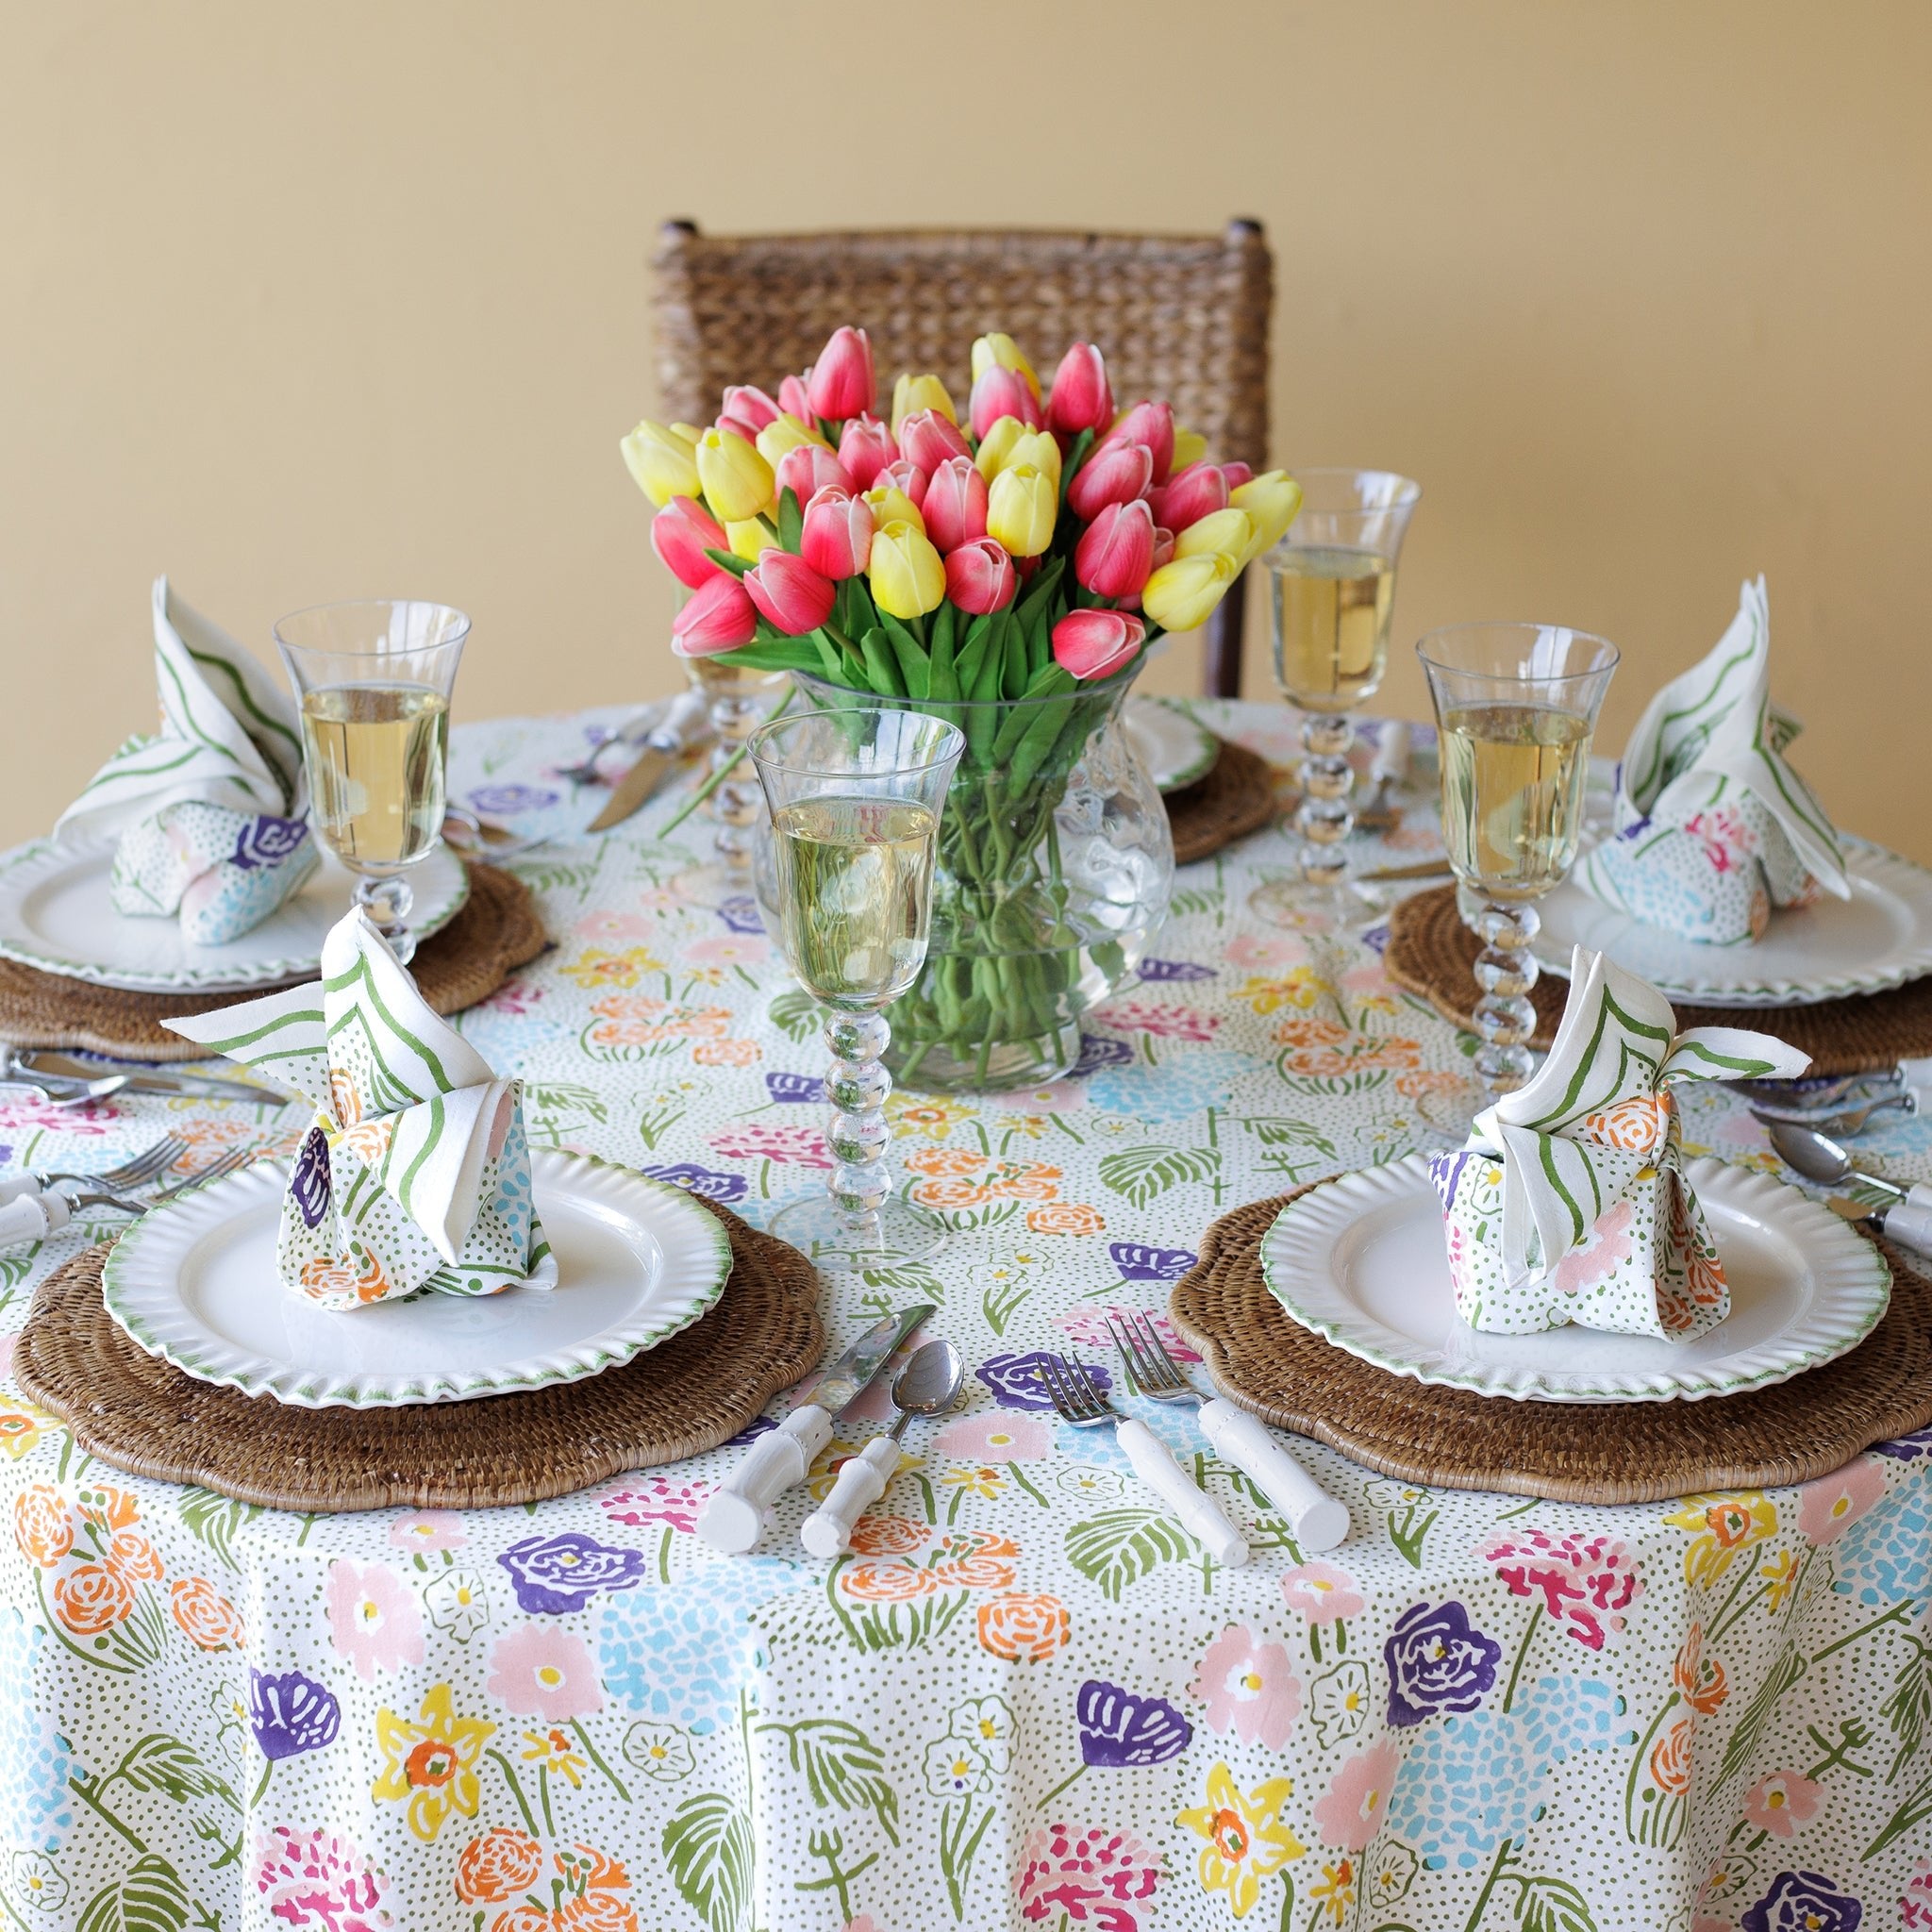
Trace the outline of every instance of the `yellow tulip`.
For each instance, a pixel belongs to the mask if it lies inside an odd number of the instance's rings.
[[[1174,443],[1171,465],[1171,473],[1179,471],[1205,458],[1208,452],[1207,439],[1200,433],[1175,425]]]
[[[1147,618],[1166,631],[1194,630],[1213,611],[1238,575],[1240,567],[1236,560],[1220,552],[1207,552],[1183,558],[1177,558],[1151,575],[1141,591],[1141,608]]]
[[[785,455],[791,449],[808,443],[829,450],[831,446],[816,429],[791,414],[779,414],[757,435],[757,450],[774,472]]]
[[[724,525],[732,553],[754,563],[764,550],[781,547],[777,537],[761,519],[754,517],[740,521],[727,521]]]
[[[994,332],[976,339],[972,347],[971,367],[973,378],[976,382],[989,367],[998,366],[1019,374],[1026,383],[1037,402],[1041,395],[1041,385],[1035,370],[1009,335]]]
[[[880,609],[904,622],[934,609],[944,600],[946,590],[945,565],[939,553],[917,525],[908,522],[894,522],[876,528],[872,541],[868,568],[872,596]]]
[[[1254,541],[1248,553],[1249,559],[1273,547],[1287,532],[1302,506],[1302,491],[1284,470],[1273,470],[1255,476],[1230,492],[1230,506],[1247,512],[1256,524]]]
[[[667,425],[645,420],[621,441],[621,451],[634,479],[658,509],[675,496],[696,497],[700,491],[700,479],[694,458],[695,438],[683,437],[677,425]]]
[[[1229,507],[1202,518],[1178,534],[1173,555],[1179,558],[1218,552],[1230,558],[1239,565],[1248,561],[1257,532],[1255,519],[1246,511]]]
[[[891,413],[891,427],[895,439],[907,416],[927,408],[936,409],[949,421],[958,424],[958,412],[950,395],[939,375],[929,374],[917,375],[903,373],[895,379]]]
[[[922,512],[903,491],[894,486],[878,486],[862,493],[872,510],[874,528],[879,529],[892,523],[903,523],[910,525],[924,535],[925,527]]]
[[[987,523],[988,533],[1015,557],[1033,557],[1045,552],[1052,541],[1058,509],[1058,491],[1054,478],[1031,464],[1024,464],[1002,471],[993,478],[990,491]]]
[[[712,427],[705,431],[696,445],[695,463],[708,506],[720,520],[725,523],[749,520],[772,504],[775,489],[773,468],[752,444],[735,432]]]
[[[1001,459],[1000,469],[1028,465],[1051,476],[1057,492],[1060,484],[1062,459],[1058,442],[1050,431],[1041,430],[1023,434],[1013,441],[1011,448]]]
[[[1030,434],[1025,425],[1020,418],[1006,416],[994,421],[978,445],[974,458],[976,467],[989,484],[1007,464],[1012,451],[1021,439]]]

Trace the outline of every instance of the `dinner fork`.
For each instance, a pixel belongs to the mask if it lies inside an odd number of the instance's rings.
[[[1917,1091],[1909,1090],[1868,1101],[1864,1104],[1837,1108],[1829,1107],[1807,1108],[1774,1107],[1759,1103],[1751,1105],[1749,1110],[1758,1122],[1768,1125],[1780,1123],[1809,1127],[1835,1139],[1849,1138],[1864,1130],[1874,1114],[1896,1108],[1908,1116],[1920,1111]]]
[[[231,1149],[199,1173],[147,1199],[96,1190],[69,1196],[58,1192],[23,1195],[0,1209],[0,1247],[42,1240],[69,1224],[76,1209],[108,1207],[138,1218],[192,1189],[219,1179],[252,1162],[258,1150]]]
[[[158,1177],[188,1151],[188,1143],[176,1135],[169,1135],[114,1169],[96,1173],[52,1171],[30,1171],[0,1179],[0,1206],[60,1182],[91,1185],[115,1191],[140,1187]]]
[[[1116,1410],[1084,1364],[1055,1355],[1041,1355],[1038,1374],[1058,1416],[1075,1429],[1110,1425],[1136,1474],[1163,1500],[1209,1556],[1228,1568],[1245,1565],[1250,1554],[1247,1543],[1212,1498],[1201,1491],[1146,1424]]]
[[[1198,1407],[1198,1424],[1216,1454],[1249,1476],[1287,1520],[1291,1536],[1305,1551],[1321,1552],[1335,1548],[1346,1539],[1351,1524],[1346,1506],[1322,1491],[1257,1418],[1223,1398],[1205,1396],[1190,1382],[1146,1314],[1108,1317],[1108,1324],[1130,1391],[1158,1402],[1191,1402]]]
[[[553,768],[553,776],[575,787],[601,781],[600,761],[605,754],[619,748],[641,746],[663,714],[666,706],[660,701],[646,706],[624,719],[614,730],[592,746],[583,759],[573,765]]]

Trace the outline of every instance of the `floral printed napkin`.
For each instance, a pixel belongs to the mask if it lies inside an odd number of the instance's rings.
[[[1580,945],[1574,953],[1568,1002],[1548,1058],[1530,1083],[1475,1117],[1466,1147],[1430,1161],[1446,1219],[1451,1275],[1459,1314],[1474,1329],[1524,1334],[1574,1324],[1595,1329],[1687,1341],[1724,1321],[1730,1307],[1724,1274],[1694,1192],[1682,1174],[1672,1085],[1684,1079],[1793,1078],[1808,1066],[1808,1057],[1766,1035],[1733,1028],[1699,1027],[1677,1034],[1671,1004],[1647,983]]]
[[[72,833],[120,834],[110,882],[111,903],[124,915],[177,916],[191,944],[222,944],[257,926],[306,881],[319,860],[306,817],[306,790],[296,716],[287,697],[242,646],[175,595],[163,575],[152,587],[156,669],[161,717],[158,735],[129,738],[58,821],[55,837]]]
[[[424,1290],[465,1295],[489,1295],[520,1284],[548,1289],[558,1280],[556,1264],[533,1208],[530,1165],[517,1082],[502,1079],[453,1027],[433,1012],[359,908],[333,927],[324,942],[323,979],[202,1016],[168,1021],[171,1029],[290,1087],[315,1108],[315,1122],[297,1156],[282,1213],[276,1257],[285,1285],[323,1307],[342,1311]]]
[[[1620,766],[1614,836],[1582,857],[1574,876],[1593,895],[1640,919],[1700,942],[1745,944],[1762,936],[1773,908],[1807,904],[1824,889],[1843,899],[1850,893],[1839,841],[1820,804],[1782,756],[1799,727],[1770,708],[1768,595],[1763,576],[1743,584],[1738,614],[1710,655],[1657,692],[1636,725]]]

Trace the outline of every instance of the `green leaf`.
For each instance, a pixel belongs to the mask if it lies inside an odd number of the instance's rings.
[[[92,1897],[79,1922],[77,1932],[185,1932],[191,1907],[189,1896],[173,1865],[152,1854],[142,1856]]]
[[[866,631],[860,641],[868,678],[874,692],[882,696],[907,696],[907,691],[900,680],[895,658],[886,633],[880,628],[874,627]]]
[[[1337,1147],[1314,1124],[1287,1117],[1250,1117],[1241,1123],[1264,1145],[1309,1146],[1330,1158],[1337,1156]]]
[[[165,1734],[153,1733],[143,1737],[125,1754],[111,1777],[140,1791],[159,1791],[180,1805],[197,1797],[217,1796],[239,1811],[241,1806],[227,1783],[208,1770],[196,1752],[185,1742]]]
[[[675,1813],[663,1830],[662,1848],[669,1872],[681,1896],[703,1920],[709,1932],[735,1932],[744,1920],[749,1901],[755,1844],[747,1817],[730,1799],[712,1792],[692,1797]]]
[[[750,561],[738,556],[735,552],[707,547],[705,554],[709,559],[741,579],[754,567]]]
[[[538,1111],[550,1113],[581,1112],[599,1124],[608,1123],[608,1109],[597,1090],[588,1085],[567,1082],[534,1082],[525,1084],[525,1099]]]
[[[810,994],[795,989],[774,997],[768,1010],[768,1016],[792,1043],[802,1043],[812,1038],[819,1028],[818,1008]]]
[[[795,555],[800,553],[802,541],[803,510],[795,492],[789,486],[780,492],[778,528],[780,542],[787,551]]]
[[[759,1726],[761,1733],[778,1733],[786,1738],[791,1771],[803,1774],[813,1803],[822,1808],[835,1807],[845,1811],[871,1810],[893,1846],[899,1846],[897,1793],[886,1775],[882,1753],[861,1730],[842,1719],[822,1718],[803,1721],[795,1724],[767,1724]]]
[[[1194,1546],[1179,1525],[1158,1512],[1137,1509],[1110,1511],[1074,1525],[1066,1536],[1066,1555],[1077,1572],[1095,1584],[1111,1602],[1120,1602],[1124,1590],[1163,1562],[1192,1560]]]
[[[1122,1195],[1136,1208],[1143,1208],[1169,1186],[1212,1180],[1221,1169],[1219,1150],[1180,1148],[1148,1145],[1121,1151],[1105,1157],[1099,1165],[1100,1179],[1114,1192]]]
[[[1543,1876],[1533,1876],[1521,1880],[1515,1916],[1522,1932],[1598,1932],[1586,1898],[1566,1881]]]
[[[1932,1649],[1921,1644],[1906,1660],[1895,1676],[1895,1690],[1882,1710],[1898,1746],[1887,1774],[1888,1782],[1895,1781],[1904,1766],[1916,1756],[1928,1728],[1932,1728]]]
[[[1728,1741],[1715,1780],[1720,1787],[1751,1759],[1782,1694],[1805,1675],[1808,1666],[1803,1651],[1788,1650],[1775,1664],[1745,1709]]]
[[[247,1504],[201,1488],[184,1490],[178,1504],[178,1512],[185,1526],[210,1549],[220,1561],[231,1570],[238,1568],[231,1544],[235,1533],[262,1513],[260,1506]]]

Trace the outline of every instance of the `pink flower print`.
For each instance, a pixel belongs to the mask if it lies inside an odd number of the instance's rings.
[[[544,998],[544,989],[515,977],[510,977],[479,1003],[476,1010],[507,1015],[513,1018],[525,1016]]]
[[[1884,1492],[1885,1485],[1880,1463],[1866,1454],[1831,1474],[1800,1487],[1799,1529],[1816,1545],[1831,1542],[1872,1508]]]
[[[1921,1862],[1900,1902],[1902,1932],[1932,1932],[1932,1858]]]
[[[712,1491],[712,1483],[701,1478],[679,1480],[660,1475],[650,1477],[641,1485],[629,1485],[601,1498],[603,1506],[613,1522],[635,1527],[663,1525],[687,1534],[694,1531],[698,1517]]]
[[[1170,1355],[1178,1363],[1198,1363],[1203,1357],[1183,1340],[1165,1316],[1147,1311],[1114,1307],[1104,1310],[1091,1307],[1082,1307],[1052,1316],[1053,1324],[1062,1329],[1072,1342],[1105,1352],[1115,1348],[1115,1340],[1107,1324],[1109,1316],[1120,1319],[1129,1316],[1149,1320]]]
[[[597,1712],[605,1701],[595,1660],[585,1640],[556,1624],[532,1622],[513,1629],[497,1642],[491,1654],[487,1690],[513,1714],[540,1717],[547,1724],[557,1724]]]
[[[1307,960],[1307,945],[1298,940],[1283,936],[1244,933],[1236,936],[1224,948],[1224,957],[1227,965],[1263,975],[1274,974]]]
[[[1218,1015],[1202,1013],[1188,1008],[1154,1005],[1139,1001],[1124,1001],[1107,1008],[1094,1016],[1108,1024],[1125,1031],[1145,1033],[1156,1037],[1211,1043],[1223,1019]]]
[[[1393,1740],[1386,1740],[1370,1748],[1357,1752],[1338,1774],[1325,1795],[1313,1807],[1313,1817],[1325,1844],[1356,1852],[1364,1850],[1381,1828],[1393,1781],[1400,1767],[1400,1755]]]
[[[1536,1527],[1491,1539],[1481,1553],[1513,1595],[1541,1599],[1542,1607],[1586,1648],[1602,1651],[1609,1633],[1624,1628],[1625,1614],[1642,1590],[1641,1577],[1624,1542],[1604,1535],[1556,1535]]]
[[[1354,1579],[1336,1566],[1318,1560],[1303,1564],[1285,1573],[1280,1585],[1289,1608],[1300,1611],[1311,1626],[1324,1626],[1357,1614],[1364,1608],[1364,1601]]]
[[[281,1824],[257,1838],[253,1847],[253,1879],[273,1923],[305,1932],[386,1932],[397,1923],[384,1906],[389,1893],[388,1880],[352,1841],[324,1829],[303,1830]]]
[[[1727,874],[1740,868],[1757,849],[1757,841],[1740,813],[1730,808],[1719,808],[1693,815],[1682,826],[1686,834],[1702,843],[1707,863],[1717,874]]]
[[[726,933],[708,938],[679,949],[682,957],[695,963],[721,966],[754,966],[763,963],[770,957],[771,943],[764,936]]]
[[[391,1526],[390,1542],[397,1548],[418,1553],[451,1551],[463,1547],[468,1541],[461,1517],[452,1512],[426,1510],[406,1516]]]
[[[1257,1640],[1254,1632],[1242,1625],[1230,1625],[1208,1647],[1189,1692],[1206,1703],[1208,1727],[1275,1751],[1283,1749],[1301,1705],[1302,1690],[1284,1644]]]
[[[1000,1408],[958,1418],[946,1424],[933,1441],[937,1453],[959,1462],[974,1464],[1034,1461],[1043,1457],[1051,1448],[1052,1433],[1040,1417],[1015,1410]]]
[[[37,1097],[0,1103],[0,1129],[37,1129],[79,1136],[102,1136],[118,1121],[111,1108],[102,1102],[89,1101],[70,1108],[58,1108]]]
[[[980,1097],[980,1105],[993,1111],[1035,1118],[1077,1110],[1086,1103],[1082,1082],[1061,1080],[1035,1087],[998,1091]]]
[[[1759,1780],[1743,1797],[1743,1809],[1752,1825],[1788,1841],[1794,1837],[1798,1828],[1815,1817],[1823,1807],[1824,1793],[1823,1786],[1790,1770]]]
[[[712,1150],[728,1158],[769,1160],[773,1163],[828,1169],[835,1164],[825,1145],[821,1126],[771,1124],[754,1122],[714,1133],[708,1140]]]
[[[425,1654],[419,1609],[414,1595],[392,1571],[381,1564],[359,1565],[340,1558],[330,1566],[324,1598],[334,1643],[365,1682],[374,1682],[376,1670],[396,1673],[406,1664],[422,1664]]]
[[[1616,1270],[1630,1259],[1635,1248],[1628,1232],[1635,1214],[1628,1199],[1620,1201],[1595,1220],[1579,1243],[1558,1261],[1555,1284],[1560,1293],[1575,1294],[1609,1279]]]
[[[844,1927],[842,1932],[883,1932],[870,1913],[865,1913],[848,1922]]]
[[[572,928],[573,936],[587,941],[635,944],[651,941],[657,937],[658,927],[655,921],[636,913],[607,909],[592,912],[575,923]]]
[[[1142,1919],[1135,1906],[1153,1897],[1162,1874],[1161,1855],[1130,1832],[1074,1827],[1062,1822],[1033,1829],[1024,1840],[1014,1888],[1023,1919],[1029,1924],[1097,1927],[1097,1932],[1141,1932]]]

